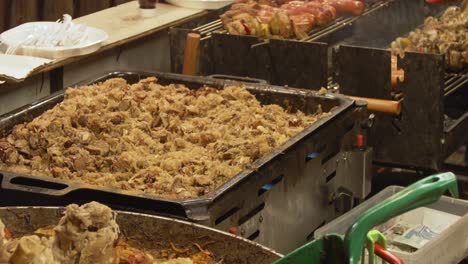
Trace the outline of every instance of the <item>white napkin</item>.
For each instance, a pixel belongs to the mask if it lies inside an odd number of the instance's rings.
[[[0,81],[3,79],[12,80],[16,82],[24,80],[31,72],[37,68],[49,63],[53,61],[42,58],[28,56],[14,55],[10,55],[0,54]]]

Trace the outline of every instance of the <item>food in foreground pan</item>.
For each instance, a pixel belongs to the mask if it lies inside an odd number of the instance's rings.
[[[149,249],[140,249],[130,246],[131,241],[125,241],[120,235],[120,230],[116,220],[116,214],[108,207],[96,202],[92,202],[81,206],[73,204],[66,207],[63,216],[57,225],[44,227],[37,230],[33,234],[17,237],[8,230],[0,219],[0,263],[23,264],[67,264],[72,263],[93,264],[98,263],[107,264],[216,264],[213,254],[197,244],[192,248],[179,248],[172,244],[167,250],[157,251]]]
[[[316,114],[307,115],[301,112],[289,113],[278,105],[262,105],[246,88],[231,86],[220,90],[207,87],[191,90],[182,84],[159,85],[156,78],[149,78],[132,85],[127,84],[126,80],[117,78],[99,84],[67,89],[64,101],[28,123],[16,125],[10,135],[0,140],[0,170],[38,176],[45,176],[132,191],[140,191],[161,197],[179,199],[202,196],[214,190],[248,167],[256,160],[264,156],[319,119],[327,115],[318,109]]]
[[[460,70],[468,64],[468,1],[465,0],[462,7],[452,6],[446,9],[440,18],[434,17],[428,17],[422,26],[409,34],[408,37],[400,37],[391,44],[391,49],[393,53],[402,56],[405,51],[410,51],[430,53],[445,54],[445,58],[448,68],[454,70]]]
[[[317,26],[322,26],[327,24],[334,20],[339,14],[359,15],[364,12],[365,4],[360,0],[325,0],[295,1],[281,0],[277,1],[273,0],[237,0],[228,11],[221,16],[224,27],[230,34],[239,35],[248,35],[269,38],[294,38],[301,39],[307,36],[307,33]]]

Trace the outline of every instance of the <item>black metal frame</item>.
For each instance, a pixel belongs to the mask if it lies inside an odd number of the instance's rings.
[[[388,34],[383,34],[372,24],[372,17],[358,21],[356,26],[360,29],[356,34],[340,42],[340,46],[333,53],[334,80],[338,83],[341,92],[348,95],[385,99],[395,99],[394,93],[402,95],[402,114],[397,117],[378,115],[369,137],[369,145],[374,146],[374,161],[380,164],[401,167],[408,167],[421,170],[436,171],[442,170],[444,160],[460,146],[468,141],[468,94],[464,88],[468,88],[468,68],[457,74],[447,73],[443,55],[409,52],[402,58],[397,59],[398,68],[405,71],[404,81],[397,83],[396,92],[391,89],[391,54],[387,49],[392,41],[397,37],[405,35],[422,23],[426,16],[440,14],[448,5],[437,6],[428,10],[427,5],[417,1],[399,1],[388,9],[380,11],[382,20],[393,20],[399,22],[407,10],[411,10],[411,15],[408,19],[409,23],[394,23],[387,30]]]

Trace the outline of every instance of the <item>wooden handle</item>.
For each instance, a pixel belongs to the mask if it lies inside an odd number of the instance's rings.
[[[187,36],[184,53],[183,69],[182,73],[188,75],[196,75],[197,71],[198,60],[199,50],[200,39],[200,35],[196,33],[188,33]]]
[[[397,56],[393,55],[391,57],[391,86],[393,91],[397,91],[397,87],[398,81],[403,82],[404,80],[404,70],[400,69],[398,69],[397,60]]]
[[[399,115],[401,112],[401,102],[397,101],[379,99],[369,98],[358,97],[352,96],[347,96],[350,98],[354,100],[358,100],[367,101],[368,104],[367,107],[370,111],[377,112],[385,113],[395,115]]]

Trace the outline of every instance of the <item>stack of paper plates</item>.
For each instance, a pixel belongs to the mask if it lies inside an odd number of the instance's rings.
[[[80,43],[72,46],[47,47],[22,45],[24,43],[34,30],[40,29],[45,32],[49,31],[54,32],[54,28],[57,27],[57,23],[53,22],[29,22],[21,25],[2,33],[0,36],[0,41],[9,46],[19,46],[14,54],[46,58],[49,59],[56,59],[92,53],[100,48],[103,41],[105,41],[108,37],[107,33],[99,29],[91,27],[87,27],[87,38]]]

